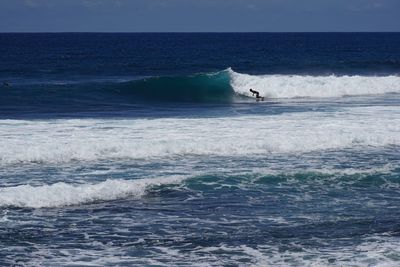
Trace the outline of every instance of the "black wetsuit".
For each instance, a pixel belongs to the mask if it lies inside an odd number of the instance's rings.
[[[254,90],[250,89],[250,92],[254,95],[252,96],[256,95],[256,98],[264,98],[260,96],[259,97],[259,92]]]

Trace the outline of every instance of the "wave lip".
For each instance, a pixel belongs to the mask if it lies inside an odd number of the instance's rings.
[[[247,96],[251,96],[249,89],[251,88],[260,92],[261,95],[268,98],[303,98],[312,97],[316,98],[337,97],[367,95],[374,95],[390,93],[400,93],[400,76],[391,75],[389,76],[338,76],[334,75],[328,76],[290,75],[251,75],[238,73],[229,68],[228,72],[231,78],[230,84],[236,94]]]
[[[139,198],[145,195],[146,191],[149,187],[162,185],[178,183],[185,179],[183,176],[173,176],[162,178],[152,178],[132,180],[115,180],[111,179],[95,184],[85,184],[77,185],[61,182],[50,185],[35,186],[27,185],[21,185],[12,187],[0,188],[0,207],[9,206],[13,207],[36,208],[50,208],[75,205],[94,202],[114,200],[126,197],[130,197]]]

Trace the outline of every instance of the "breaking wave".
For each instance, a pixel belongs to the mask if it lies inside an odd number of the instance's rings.
[[[150,77],[127,81],[120,81],[79,82],[75,81],[68,83],[30,84],[16,85],[7,90],[3,91],[0,100],[0,112],[3,108],[16,110],[20,109],[31,110],[41,108],[47,111],[53,108],[59,112],[61,106],[63,109],[92,110],[96,107],[103,109],[117,106],[122,104],[141,102],[194,102],[198,103],[217,102],[231,102],[247,100],[251,97],[250,88],[259,91],[261,95],[267,98],[303,98],[318,97],[316,98],[383,94],[400,92],[400,76],[393,75],[385,76],[339,76],[279,75],[252,75],[238,73],[229,68],[225,70],[213,73],[182,76],[160,77]]]
[[[261,95],[267,98],[289,98],[312,97],[320,98],[329,97],[358,96],[356,95],[372,95],[390,93],[396,93],[400,92],[400,76],[337,76],[333,75],[329,76],[286,75],[255,75],[241,74],[229,69],[227,71],[231,78],[230,83],[235,93],[247,96],[252,96],[248,89],[252,88],[260,92]]]
[[[96,184],[69,184],[61,182],[50,185],[35,186],[27,185],[21,185],[12,187],[0,188],[0,206],[24,207],[33,208],[58,207],[97,202],[114,200],[126,197],[140,198],[145,194],[147,189],[153,186],[158,186],[166,184],[172,184],[181,182],[184,178],[177,176],[162,178],[152,178],[132,180],[114,180],[110,179]]]

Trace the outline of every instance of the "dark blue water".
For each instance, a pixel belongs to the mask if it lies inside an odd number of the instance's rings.
[[[399,239],[400,197],[400,33],[282,33],[112,34],[90,33],[40,34],[0,34],[0,265],[41,266],[292,266],[398,266],[400,259]],[[259,101],[249,92],[250,88],[258,91],[265,101]]]

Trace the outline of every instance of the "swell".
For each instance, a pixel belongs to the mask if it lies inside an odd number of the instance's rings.
[[[231,101],[233,93],[230,83],[230,74],[226,71],[207,74],[198,74],[182,76],[150,77],[127,81],[119,81],[121,80],[110,81],[103,78],[97,81],[67,81],[59,82],[49,81],[10,83],[10,86],[0,85],[0,91],[2,95],[0,99],[1,104],[6,105],[17,105],[45,106],[50,107],[53,105],[77,106],[103,104],[107,103],[111,104],[143,102],[194,102]]]
[[[230,103],[236,97],[230,85],[230,75],[225,71],[208,74],[198,74],[186,76],[162,77],[151,77],[128,81],[106,81],[102,79],[97,82],[89,81],[83,81],[35,83],[11,83],[11,86],[0,86],[0,117],[7,118],[17,118],[29,116],[47,116],[46,114],[61,116],[77,114],[100,112],[105,115],[109,113],[137,111],[150,103],[166,104],[181,103]]]
[[[111,179],[95,183],[86,182],[81,184],[60,182],[52,184],[45,184],[34,186],[27,184],[0,188],[0,207],[35,208],[53,208],[111,201],[126,198],[139,199],[156,191],[162,190],[166,185],[172,190],[181,190],[182,186],[192,191],[207,190],[218,191],[222,185],[246,190],[256,187],[259,191],[264,187],[292,188],[294,184],[311,193],[313,190],[324,191],[332,189],[338,190],[352,188],[359,190],[361,188],[399,188],[398,169],[386,171],[372,169],[368,172],[359,171],[349,174],[344,170],[337,169],[335,170],[320,170],[288,173],[272,172],[267,174],[257,173],[225,176],[209,174],[194,176],[172,176],[153,178],[145,178],[129,180]]]

